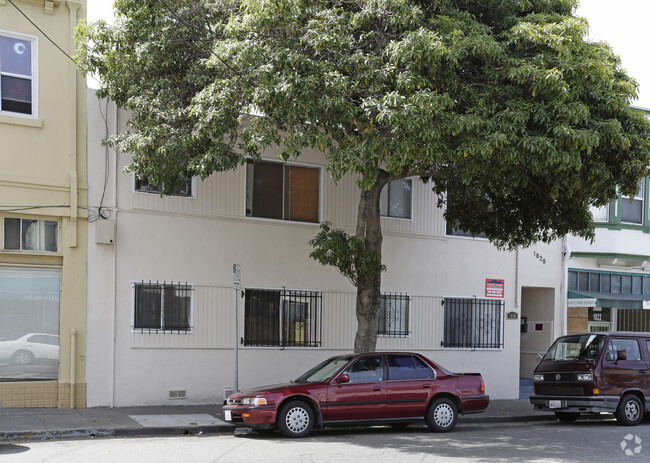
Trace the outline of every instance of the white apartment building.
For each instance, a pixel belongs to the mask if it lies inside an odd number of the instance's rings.
[[[174,195],[162,198],[155,188],[122,172],[130,157],[101,146],[102,137],[126,129],[126,116],[105,100],[98,101],[91,90],[88,96],[89,204],[102,207],[102,218],[89,224],[88,249],[87,406],[113,406],[218,403],[235,383],[235,344],[237,348],[237,381],[240,388],[291,380],[328,356],[352,351],[356,328],[354,287],[333,268],[325,267],[309,258],[309,242],[318,232],[320,222],[327,221],[352,233],[355,227],[359,192],[353,177],[345,177],[336,186],[329,177],[319,152],[305,152],[297,162],[279,163],[274,152],[265,153],[263,163],[249,163],[232,172],[214,174],[206,180],[192,179]],[[483,376],[492,399],[518,398],[520,370],[533,369],[529,365],[562,331],[566,313],[564,243],[558,242],[511,252],[499,251],[485,239],[468,237],[447,227],[430,187],[415,178],[389,184],[382,201],[383,259],[388,268],[382,277],[383,300],[377,350],[418,351],[456,372],[479,371]],[[233,264],[240,265],[239,290],[233,290]],[[235,304],[238,323],[235,329]]]

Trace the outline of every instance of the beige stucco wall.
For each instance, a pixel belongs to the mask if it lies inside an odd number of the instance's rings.
[[[0,266],[24,266],[61,269],[59,380],[32,389],[18,383],[0,383],[0,398],[13,406],[52,406],[67,407],[71,405],[70,384],[75,383],[75,406],[85,406],[85,369],[87,220],[86,135],[86,84],[73,63],[24,18],[11,3],[0,1],[0,30],[37,38],[35,52],[37,70],[35,74],[37,114],[28,116],[0,112],[0,160],[2,167],[0,174],[1,221],[3,217],[34,218],[58,221],[59,234],[58,252],[54,253],[4,250],[0,238]],[[86,16],[86,2],[14,0],[15,4],[70,56],[74,55],[73,31],[78,19]],[[72,330],[76,333],[76,352],[71,352]],[[18,394],[19,389],[26,391],[34,389],[34,393]],[[7,211],[16,205],[24,210]]]

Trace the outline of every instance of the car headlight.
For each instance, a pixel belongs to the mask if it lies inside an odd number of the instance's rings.
[[[544,375],[542,374],[534,374],[533,379],[535,382],[539,382],[544,381]]]
[[[589,373],[578,373],[577,376],[577,380],[580,381],[589,381],[589,382],[593,381],[593,375],[590,371]]]
[[[254,406],[267,405],[267,401],[266,398],[262,397],[250,397],[246,398],[243,398],[241,403],[244,405],[252,405]]]

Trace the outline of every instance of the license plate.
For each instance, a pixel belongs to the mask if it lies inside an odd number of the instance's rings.
[[[232,415],[230,410],[224,410],[224,414],[226,422],[227,421],[232,421]]]
[[[548,407],[552,409],[561,408],[562,408],[562,404],[561,400],[549,400],[548,403]]]

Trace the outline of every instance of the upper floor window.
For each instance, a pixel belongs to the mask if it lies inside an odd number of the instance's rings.
[[[644,200],[645,180],[641,180],[638,185],[638,189],[634,197],[622,197],[620,202],[621,212],[621,223],[643,224],[644,210]]]
[[[142,330],[167,331],[178,331],[187,332],[191,330],[191,296],[192,286],[176,283],[141,282],[134,284],[134,317],[133,328]]]
[[[411,219],[412,185],[412,179],[400,179],[391,182],[384,186],[381,192],[380,201],[380,215],[384,217],[404,218]]]
[[[486,235],[484,233],[480,233],[476,234],[469,230],[464,230],[460,228],[455,224],[447,220],[446,225],[446,235],[479,238],[486,238]],[[454,207],[453,199],[453,195],[447,192],[447,201],[446,206],[448,210]]]
[[[141,178],[136,178],[135,183],[135,190],[139,192],[154,193],[161,194],[163,190],[164,186],[162,183],[158,185],[151,185],[146,176]],[[171,194],[173,196],[179,196],[192,197],[192,179],[186,179],[178,184],[175,189]]]
[[[609,205],[605,205],[600,207],[592,206],[591,205],[590,209],[594,222],[608,222],[609,218]]]
[[[320,169],[275,162],[258,162],[248,161],[246,169],[247,182],[246,191],[246,216],[255,217],[315,223],[319,222],[320,198]]]
[[[4,250],[11,250],[58,252],[58,222],[45,220],[13,218],[4,218]]]
[[[35,87],[34,56],[35,40],[17,35],[0,32],[0,112],[8,112],[21,114],[32,115],[36,114],[34,99]]]

